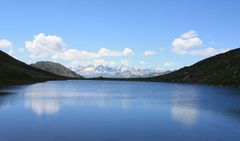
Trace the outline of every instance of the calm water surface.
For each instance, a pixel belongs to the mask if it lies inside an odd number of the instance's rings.
[[[0,90],[0,141],[240,141],[240,90],[227,88],[222,88],[194,85],[174,84],[166,83],[132,82],[104,81],[54,81],[29,85],[12,87]]]

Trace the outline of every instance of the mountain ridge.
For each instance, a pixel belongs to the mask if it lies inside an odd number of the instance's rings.
[[[49,61],[40,61],[33,64],[29,64],[33,67],[46,71],[62,76],[73,78],[83,78],[82,76],[71,70],[63,65],[62,64]]]
[[[83,66],[79,66],[75,68],[73,68],[74,71],[83,76],[89,78],[103,77],[110,78],[136,78],[141,77],[139,78],[147,77],[156,76],[164,74],[169,73],[169,71],[165,71],[158,69],[140,69],[123,65],[115,66],[99,65],[95,65],[89,64],[91,65]]]
[[[68,79],[68,78],[53,74],[54,73],[47,72],[30,66],[12,57],[4,52],[0,50],[0,86],[4,86],[21,84],[25,84],[39,82],[51,80],[63,80]]]

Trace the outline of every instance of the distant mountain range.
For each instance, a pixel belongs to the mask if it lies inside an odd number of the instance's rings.
[[[138,77],[142,78],[147,77],[151,77],[166,74],[170,72],[171,71],[165,71],[158,69],[139,69],[132,67],[131,67],[124,65],[117,66],[113,67],[100,65],[97,66],[93,65],[89,65],[87,66],[79,66],[75,68],[71,69],[73,70],[77,73],[85,77],[90,78],[98,77],[113,78],[138,78]]]
[[[15,59],[4,52],[0,51],[0,86],[12,85],[30,83],[45,81],[50,80],[61,80],[72,79],[75,77],[74,79],[85,79],[80,76],[93,77],[102,77],[97,80],[123,80],[146,81],[163,82],[186,83],[205,84],[210,85],[223,86],[240,87],[240,48],[234,50],[208,58],[197,63],[191,66],[183,68],[173,72],[158,70],[160,69],[138,69],[126,66],[118,66],[114,67],[104,66],[100,65],[100,66],[89,65],[85,67],[81,66],[74,69],[78,74],[59,64],[50,62],[40,62],[35,64],[31,66],[24,63]]]
[[[14,85],[18,84],[31,83],[44,81],[51,80],[57,80],[68,79],[68,78],[61,76],[48,72],[35,68],[20,61],[19,61],[5,53],[0,50],[0,86]]]
[[[31,64],[31,66],[42,70],[46,71],[62,76],[74,78],[83,78],[82,76],[78,74],[66,67],[58,63],[53,62],[49,61],[39,61],[41,62],[37,62],[33,64]]]

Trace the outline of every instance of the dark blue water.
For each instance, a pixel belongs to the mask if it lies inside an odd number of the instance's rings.
[[[0,98],[0,141],[240,141],[240,90],[227,88],[221,88],[195,85],[173,84],[166,83],[132,82],[104,81],[54,81],[50,82],[29,85],[12,87],[0,90],[2,92]]]

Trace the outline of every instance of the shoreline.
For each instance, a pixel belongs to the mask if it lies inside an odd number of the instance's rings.
[[[178,82],[165,81],[161,81],[147,80],[144,78],[82,78],[80,79],[76,78],[72,78],[70,79],[54,79],[48,80],[34,81],[16,82],[12,82],[5,84],[4,85],[1,81],[0,84],[0,89],[3,88],[14,86],[28,85],[40,83],[50,81],[59,81],[76,80],[87,80],[92,81],[96,80],[101,81],[117,81],[140,82],[147,82],[164,83],[183,84],[196,85],[209,86],[223,88],[221,87],[230,88],[240,89],[240,86],[231,85],[233,86],[225,85],[216,85],[212,84],[196,83]]]

